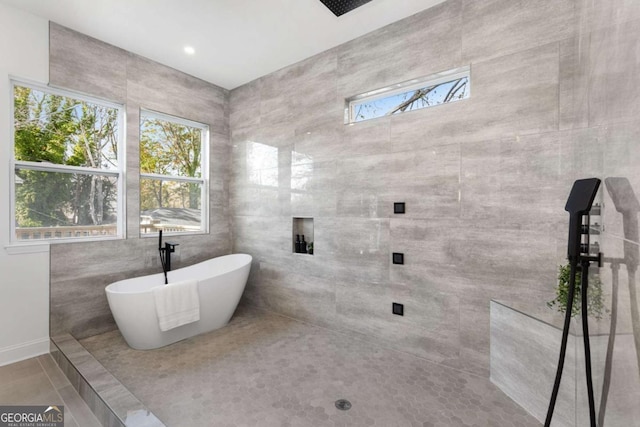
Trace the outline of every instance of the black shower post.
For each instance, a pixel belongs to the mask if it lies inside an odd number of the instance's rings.
[[[560,385],[565,359],[576,284],[576,277],[579,264],[581,269],[582,317],[585,357],[585,367],[590,416],[590,427],[596,427],[595,409],[591,367],[590,345],[588,331],[587,289],[588,285],[588,271],[590,263],[594,261],[601,265],[601,254],[595,257],[589,255],[590,244],[587,238],[586,250],[582,250],[582,234],[589,234],[589,228],[583,229],[583,216],[588,216],[601,182],[597,177],[575,181],[566,204],[565,209],[570,215],[567,256],[570,264],[570,275],[568,297],[558,364],[553,388],[544,427],[550,427]]]

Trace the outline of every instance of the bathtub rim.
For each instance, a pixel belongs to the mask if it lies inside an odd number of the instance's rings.
[[[151,283],[152,278],[164,278],[164,274],[161,272],[124,279],[108,284],[105,288],[105,294],[125,294],[129,295],[150,293],[154,287],[164,286],[163,282],[162,284]],[[233,254],[229,254],[216,257],[210,258],[188,266],[182,267],[172,271],[177,271],[185,269],[196,268],[203,264],[211,262],[214,260],[222,260],[226,258],[235,258],[244,259],[246,262],[239,263],[235,268],[229,269],[221,273],[216,271],[214,275],[208,276],[206,278],[218,277],[243,268],[252,263],[253,259],[251,255],[243,253],[237,253]],[[134,290],[116,290],[114,289],[126,282],[141,281],[146,278],[150,281],[149,285],[142,290],[138,289]]]

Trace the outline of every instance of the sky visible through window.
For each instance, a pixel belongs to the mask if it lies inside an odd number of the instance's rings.
[[[424,108],[451,102],[469,97],[469,78],[466,76],[461,78],[455,79],[447,82],[415,89],[385,97],[384,95],[376,99],[366,99],[362,101],[353,101],[351,104],[351,122],[353,123]]]

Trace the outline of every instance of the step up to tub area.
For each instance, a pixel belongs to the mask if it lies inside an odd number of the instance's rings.
[[[536,306],[492,300],[490,304],[490,369],[491,381],[538,420],[544,422],[557,367],[563,324],[563,315],[547,308],[544,302]],[[605,415],[605,426],[610,427],[638,426],[640,416],[637,401],[640,391],[633,338],[630,326],[623,315],[619,315],[614,349],[612,355],[612,368],[607,378],[610,383]],[[578,318],[574,318],[571,325],[562,380],[554,413],[552,427],[578,427],[589,425],[589,417],[585,375],[583,339]],[[591,344],[596,410],[599,410],[605,376],[605,364],[609,334],[610,316],[606,313],[602,320],[590,322]]]
[[[50,351],[53,358],[82,398],[93,412],[104,427],[167,427],[110,373],[74,338],[68,334],[51,338]]]

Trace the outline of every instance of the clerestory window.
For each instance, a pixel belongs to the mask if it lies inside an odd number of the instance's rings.
[[[350,124],[386,116],[394,115],[469,98],[470,94],[470,70],[468,66],[444,72],[379,89],[355,96],[346,100],[345,123]]]

